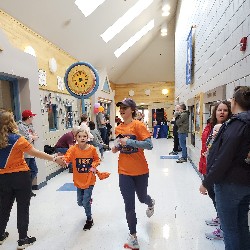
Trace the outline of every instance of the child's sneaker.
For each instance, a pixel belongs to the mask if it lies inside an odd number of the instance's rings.
[[[94,224],[93,219],[91,220],[87,220],[83,228],[84,231],[89,230],[91,229]]]
[[[223,238],[223,231],[221,229],[217,228],[214,232],[210,233],[205,233],[206,238],[210,240],[223,240],[224,236]]]
[[[152,206],[147,208],[146,213],[147,217],[150,218],[154,213],[154,209],[155,201],[156,200],[152,199]]]
[[[8,232],[4,232],[4,234],[0,236],[0,245],[2,245],[4,241],[8,238],[9,234]]]
[[[27,236],[26,238],[18,240],[18,245],[17,249],[24,249],[29,246],[35,244],[33,243],[37,240],[36,239],[35,237],[29,237]]]
[[[220,222],[219,217],[216,217],[216,218],[209,220],[205,220],[205,223],[210,226],[219,226],[220,224]]]
[[[127,241],[128,242],[124,244],[124,248],[134,250],[139,250],[139,246],[137,238],[132,235],[129,234],[129,236]]]

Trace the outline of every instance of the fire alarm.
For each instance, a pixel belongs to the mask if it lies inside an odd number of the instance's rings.
[[[247,42],[247,37],[243,37],[240,42],[240,51],[245,51],[246,50]]]

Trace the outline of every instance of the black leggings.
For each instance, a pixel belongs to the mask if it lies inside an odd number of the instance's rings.
[[[19,235],[19,239],[24,239],[27,235],[28,228],[29,222],[29,210],[31,194],[31,184],[30,171],[21,172],[6,174],[0,174],[0,235],[3,235],[6,229],[12,207],[16,198],[17,206],[17,226]]]

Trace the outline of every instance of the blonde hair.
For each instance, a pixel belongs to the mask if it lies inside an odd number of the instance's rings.
[[[88,139],[89,137],[89,135],[87,130],[80,127],[78,128],[76,128],[75,133],[75,139],[77,137],[78,133],[83,132],[87,135]]]
[[[8,135],[11,133],[18,134],[18,128],[16,123],[14,120],[13,114],[10,112],[3,109],[0,109],[0,149],[4,148],[8,146]]]

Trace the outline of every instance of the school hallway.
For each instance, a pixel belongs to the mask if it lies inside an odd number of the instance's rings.
[[[66,170],[49,181],[45,187],[34,192],[38,195],[31,199],[29,235],[38,238],[33,246],[27,247],[31,250],[122,250],[128,235],[128,229],[126,221],[123,201],[119,190],[117,168],[117,161],[118,155],[109,151],[104,153],[104,159],[99,167],[99,171],[107,171],[111,173],[110,178],[100,181],[98,177],[93,193],[93,203],[92,207],[94,226],[90,231],[82,231],[86,219],[83,207],[78,206],[76,202],[76,192],[72,185],[72,175]],[[173,139],[153,139],[154,149],[151,151],[145,150],[146,157],[150,167],[149,193],[156,202],[154,215],[148,219],[146,215],[146,204],[140,204],[136,199],[136,209],[138,221],[137,228],[140,250],[221,250],[225,248],[222,240],[206,240],[204,233],[213,231],[217,228],[205,225],[205,220],[216,216],[210,197],[199,194],[200,178],[190,162],[180,164],[176,163],[176,159],[161,159],[160,156],[167,156],[173,146]],[[16,250],[18,236],[16,225],[16,203],[13,208],[7,230],[10,234],[8,238],[0,248],[0,250]]]

